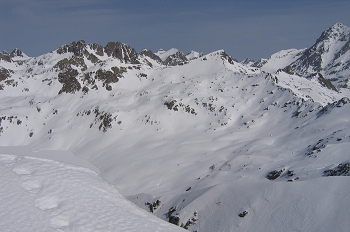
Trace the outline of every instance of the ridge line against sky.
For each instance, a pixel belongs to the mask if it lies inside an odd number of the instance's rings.
[[[52,51],[65,44],[82,39],[89,43],[97,43],[103,45],[110,41],[120,41],[128,44],[138,51],[145,48],[155,51],[161,48],[167,50],[174,47],[186,53],[192,50],[207,53],[222,49],[232,56],[240,60],[248,57],[252,59],[267,58],[272,54],[283,49],[310,47],[321,34],[325,30],[337,22],[350,26],[349,1],[310,0],[304,1],[300,0],[288,1],[266,0],[237,1],[222,0],[218,1],[202,0],[180,0],[176,1],[164,0],[153,0],[145,1],[139,0],[117,1],[105,0],[78,0],[74,1],[62,0],[14,0],[0,2],[0,28],[3,33],[0,39],[0,51],[4,50],[11,52],[15,47],[20,49],[29,56],[37,56]]]

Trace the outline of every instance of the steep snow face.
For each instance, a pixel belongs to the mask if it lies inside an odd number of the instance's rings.
[[[330,103],[338,100],[345,96],[350,96],[343,93],[339,93],[334,90],[327,87],[320,81],[320,77],[315,76],[311,78],[307,79],[305,77],[301,77],[297,75],[289,74],[280,70],[275,73],[275,75],[278,81],[278,85],[285,88],[293,91],[293,93],[305,100],[309,100],[317,102],[324,106]]]
[[[216,51],[189,61],[177,51],[164,60],[177,61],[169,65],[146,49],[134,56],[129,48],[121,53],[117,42],[103,48],[95,44],[89,45],[79,42],[39,57],[30,58],[22,63],[3,62],[1,71],[0,112],[0,144],[4,150],[25,145],[32,155],[37,152],[44,154],[47,150],[67,151],[79,164],[92,168],[102,177],[117,187],[122,194],[140,207],[165,220],[191,230],[208,231],[258,231],[326,230],[329,225],[340,230],[348,226],[348,220],[343,220],[345,216],[335,217],[337,211],[346,212],[348,205],[345,195],[334,197],[335,192],[343,193],[348,187],[343,177],[325,177],[329,175],[347,175],[350,128],[348,117],[350,109],[349,99],[342,93],[327,88],[319,82],[320,76],[307,78],[280,70],[272,73],[237,62],[222,50]],[[283,64],[297,57],[297,50],[288,50],[273,55],[267,68],[274,70],[272,64]],[[325,195],[327,200],[326,205],[319,205]],[[120,56],[128,51],[128,56]]]
[[[261,70],[267,72],[274,73],[279,69],[283,68],[290,64],[299,58],[305,50],[306,49],[290,49],[288,50],[283,50],[278,52],[274,54],[268,59],[260,65]]]
[[[165,61],[168,57],[177,53],[178,51],[179,53],[179,50],[175,48],[172,48],[167,51],[163,50],[164,49],[159,49],[155,54],[160,57],[162,61]]]
[[[301,75],[320,73],[323,75],[339,88],[348,88],[349,77],[350,75],[349,71],[350,63],[350,28],[340,23],[337,23],[322,33],[313,46],[305,50],[303,54],[295,61],[285,68],[289,72],[295,72]]]
[[[128,231],[183,231],[181,228],[171,225],[140,209],[122,197],[115,187],[104,181],[89,169],[70,165],[50,160],[4,154],[0,154],[0,201],[1,205],[0,214],[0,231],[7,231]]]
[[[156,55],[162,60],[164,65],[171,66],[182,65],[186,63],[188,63],[189,59],[185,56],[185,54],[177,49],[173,48],[165,52],[163,49],[158,50],[155,54]]]
[[[190,52],[187,54],[186,53],[186,58],[189,60],[191,60],[199,58],[203,56],[205,54],[194,51],[192,51]]]

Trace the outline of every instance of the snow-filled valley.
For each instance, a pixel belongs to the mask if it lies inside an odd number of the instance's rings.
[[[221,50],[206,55],[193,51],[186,55],[176,49],[153,53],[146,49],[138,53],[128,45],[113,41],[104,46],[77,41],[38,57],[28,57],[19,50],[0,53],[0,150],[1,180],[0,201],[2,206],[0,224],[0,231],[177,231],[182,229],[169,224],[175,224],[191,231],[343,231],[350,226],[348,218],[350,203],[347,193],[349,188],[350,158],[349,88],[347,84],[350,78],[348,45],[350,34],[348,27],[336,24],[321,35],[312,48],[284,50],[257,62],[239,62]],[[311,62],[313,58],[324,59],[323,63]],[[322,45],[328,49],[313,49]],[[164,220],[158,220],[152,214]]]

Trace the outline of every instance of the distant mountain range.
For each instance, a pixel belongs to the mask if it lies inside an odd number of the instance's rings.
[[[347,213],[350,206],[347,196],[348,179],[339,176],[349,176],[350,123],[349,119],[350,103],[350,29],[341,23],[337,23],[322,33],[311,48],[281,50],[267,59],[238,61],[221,49],[208,54],[192,51],[186,54],[174,48],[167,51],[161,49],[155,52],[145,49],[139,52],[128,45],[120,42],[110,42],[105,46],[76,41],[37,57],[29,57],[18,49],[0,54],[0,152],[19,153],[52,152],[56,150],[70,151],[73,156],[86,161],[80,165],[89,167],[94,166],[99,175],[116,186],[123,195],[140,207],[167,221],[193,231],[326,231],[330,230],[341,231],[350,226]],[[65,162],[71,162],[59,156],[47,156]]]

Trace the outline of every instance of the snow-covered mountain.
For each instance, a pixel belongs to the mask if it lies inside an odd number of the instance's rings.
[[[314,45],[295,56],[297,59],[284,67],[282,67],[286,64],[279,66],[289,73],[294,73],[303,76],[310,76],[321,75],[331,82],[336,88],[349,88],[350,70],[349,72],[350,64],[350,28],[340,23],[337,23],[323,32]]]
[[[199,58],[203,56],[205,54],[203,53],[198,52],[191,50],[193,51],[190,51],[187,55],[186,53],[186,58],[189,60],[191,60]]]
[[[301,56],[305,49],[291,49],[287,50],[283,50],[278,52],[274,54],[268,59],[262,59],[250,65],[253,67],[261,68],[261,70],[266,72],[275,73],[277,70],[287,66],[296,60]]]
[[[330,49],[320,55],[325,66],[303,69],[301,60],[313,48],[283,50],[264,60],[239,62],[221,50],[206,54],[192,52],[186,55],[177,49],[152,51],[145,49],[139,52],[126,44],[112,41],[105,46],[77,41],[38,57],[29,57],[17,49],[10,53],[2,52],[0,59],[0,154],[39,156],[43,158],[90,168],[104,179],[116,186],[121,194],[141,208],[167,221],[193,231],[324,231],[333,230],[342,231],[350,226],[347,218],[349,206],[347,199],[348,182],[349,170],[350,127],[348,116],[350,111],[349,92],[334,79],[334,75],[343,75],[350,70],[345,68],[335,74],[326,71],[337,62],[345,65],[348,53],[344,47],[348,42],[347,31],[347,26],[336,24],[321,35],[328,35],[338,27],[338,36],[321,36],[323,41]],[[63,229],[74,230],[73,224],[68,224]]]

